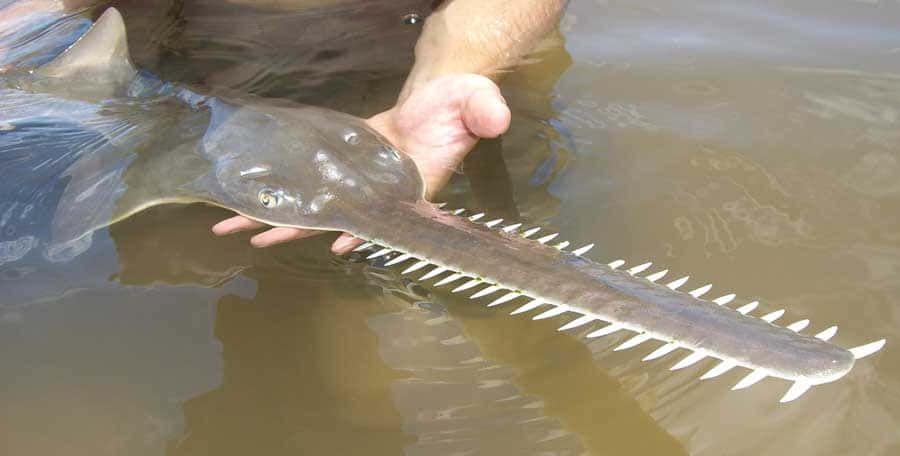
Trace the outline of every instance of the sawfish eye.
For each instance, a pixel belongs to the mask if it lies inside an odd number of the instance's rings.
[[[259,202],[266,208],[272,208],[278,206],[281,202],[282,199],[280,195],[274,191],[270,189],[264,189],[259,192],[258,197]]]

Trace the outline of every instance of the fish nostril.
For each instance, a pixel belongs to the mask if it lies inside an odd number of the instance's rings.
[[[400,162],[402,158],[399,153],[395,148],[388,146],[382,146],[379,151],[378,154],[381,158],[386,159],[391,159],[396,162]]]
[[[258,198],[259,202],[266,208],[272,208],[278,206],[281,202],[281,196],[276,192],[270,189],[264,189],[259,191]]]
[[[402,159],[399,153],[395,148],[391,147],[384,147],[385,157],[386,158],[390,158],[398,162]]]

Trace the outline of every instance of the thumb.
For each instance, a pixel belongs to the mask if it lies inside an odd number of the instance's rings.
[[[505,132],[510,126],[511,113],[497,86],[490,81],[490,86],[477,88],[470,93],[463,106],[462,119],[467,129],[474,135],[481,138],[494,138]]]

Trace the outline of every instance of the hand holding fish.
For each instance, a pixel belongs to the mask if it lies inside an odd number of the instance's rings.
[[[496,84],[482,74],[496,78],[513,66],[544,36],[555,27],[566,1],[562,0],[535,0],[516,2],[473,0],[448,0],[429,17],[415,50],[416,62],[394,107],[367,120],[368,124],[414,160],[425,181],[428,199],[446,183],[453,171],[480,138],[496,137],[508,129],[510,121],[510,112]],[[253,246],[262,247],[314,235],[321,231],[276,227],[251,237]],[[234,216],[215,225],[212,231],[219,236],[267,226],[242,216]],[[334,242],[332,250],[336,254],[346,253],[363,242],[345,233]]]
[[[414,160],[425,180],[428,198],[446,183],[457,166],[480,138],[496,137],[508,129],[510,122],[510,112],[496,84],[486,77],[470,74],[446,75],[415,89],[394,107],[367,120],[368,125],[383,135]],[[284,227],[275,227],[251,237],[251,243],[257,247],[264,247],[321,233],[321,231]],[[225,235],[267,226],[243,216],[234,216],[214,225],[213,232],[217,235]],[[345,233],[332,244],[332,251],[338,254],[345,253],[363,242]]]

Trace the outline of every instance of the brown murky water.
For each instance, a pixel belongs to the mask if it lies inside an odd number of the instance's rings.
[[[712,362],[670,373],[671,357],[646,364],[639,360],[656,345],[612,353],[624,335],[588,340],[556,331],[566,317],[542,321],[420,288],[381,268],[330,257],[327,237],[256,251],[242,238],[214,239],[208,229],[224,213],[200,206],[156,208],[96,234],[90,249],[66,263],[8,261],[0,265],[0,358],[5,386],[0,392],[3,455],[412,454],[892,455],[900,453],[900,329],[900,129],[900,3],[884,1],[803,1],[789,8],[773,2],[617,2],[573,0],[556,38],[503,84],[514,111],[514,126],[502,141],[486,145],[482,155],[501,148],[506,171],[493,160],[472,161],[445,195],[451,202],[521,213],[526,220],[560,228],[566,239],[598,243],[589,256],[597,260],[654,261],[720,291],[762,301],[763,311],[787,307],[785,322],[811,317],[813,331],[838,323],[837,342],[847,347],[886,336],[889,345],[838,382],[814,388],[793,404],[776,403],[788,385],[770,378],[747,390],[729,391],[743,371],[702,382],[696,379]],[[387,106],[399,86],[417,30],[399,21],[417,2],[349,3],[336,10],[272,10],[210,0],[179,3],[120,2],[131,30],[136,62],[170,80],[235,88],[370,114]],[[516,208],[504,206],[504,179],[477,179],[486,166],[488,175],[508,173]]]

